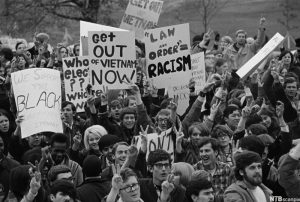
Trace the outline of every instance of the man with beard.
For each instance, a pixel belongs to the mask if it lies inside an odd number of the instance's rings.
[[[216,198],[221,199],[225,190],[231,183],[231,176],[230,178],[231,169],[229,165],[225,163],[219,161],[217,158],[219,151],[219,145],[216,139],[211,138],[207,137],[203,137],[203,138],[199,144],[199,149],[201,161],[194,165],[194,169],[197,170],[204,170],[208,172],[209,174],[209,178],[213,185],[214,190],[216,195]]]
[[[80,185],[83,181],[83,176],[82,169],[80,165],[74,161],[70,160],[67,154],[67,147],[68,137],[63,134],[56,134],[52,136],[51,143],[51,150],[50,152],[48,147],[42,149],[43,154],[42,157],[40,164],[40,170],[42,170],[44,166],[47,162],[48,161],[53,164],[52,165],[52,166],[57,165],[66,165],[71,171],[71,173],[74,178],[74,185],[76,186]]]
[[[244,151],[236,155],[235,158],[236,166],[234,170],[237,181],[229,186],[226,190],[224,196],[224,201],[227,202],[241,201],[254,202],[265,202],[269,201],[272,191],[268,188],[262,184],[262,159],[257,153],[249,151]]]
[[[155,202],[159,201],[164,202],[168,201],[177,202],[183,202],[185,199],[185,190],[181,187],[174,185],[172,181],[172,177],[170,177],[171,169],[171,157],[169,153],[163,150],[157,149],[159,150],[151,151],[149,154],[147,163],[149,171],[152,173],[152,178],[148,179],[140,179],[140,183],[141,197],[145,202]]]
[[[257,36],[258,36],[254,43],[250,45],[246,43],[247,33],[243,30],[238,30],[236,33],[236,43],[233,44],[226,49],[224,54],[226,59],[232,59],[235,66],[234,69],[238,69],[244,65],[248,60],[254,56],[261,47],[263,45],[263,41],[265,38],[265,23],[266,19],[265,18],[261,18],[259,23],[259,27]]]

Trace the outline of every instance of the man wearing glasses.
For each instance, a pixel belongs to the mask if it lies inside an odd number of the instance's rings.
[[[152,179],[140,179],[141,198],[146,202],[157,202],[158,200],[161,202],[171,201],[174,202],[180,202],[184,201],[185,197],[185,191],[180,187],[174,185],[170,176],[171,168],[171,158],[170,154],[163,150],[158,149],[149,153],[147,165],[148,165],[148,169],[152,174]]]
[[[112,187],[105,201],[108,202],[145,202],[141,199],[140,194],[140,187],[137,176],[134,172],[134,171],[128,168],[124,168],[126,169],[121,170],[119,174],[117,172],[112,179]]]

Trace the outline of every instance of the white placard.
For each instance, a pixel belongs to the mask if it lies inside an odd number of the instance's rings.
[[[135,43],[134,32],[89,32],[88,40],[89,52],[89,57],[91,58],[90,71],[90,83],[95,89],[99,89],[107,86],[109,90],[110,89],[126,89],[130,86],[123,82],[127,78],[134,83],[136,82],[136,64]]]
[[[259,63],[267,57],[284,39],[284,37],[278,33],[276,33],[268,42],[263,48],[259,50],[259,52],[255,55],[240,68],[236,73],[241,79],[245,78],[251,74],[257,68]]]
[[[120,28],[128,30],[134,31],[137,38],[142,40],[144,37],[144,30],[150,29],[154,28],[157,24],[163,5],[163,1],[157,0],[148,0],[144,1],[129,1],[127,8],[121,22],[120,27]]]
[[[61,117],[61,80],[59,71],[43,68],[36,68],[19,71],[12,73],[11,76],[13,88],[17,110],[19,114],[24,116],[24,120],[21,124],[21,130],[22,138],[30,136],[37,133],[46,131],[59,133],[63,132]]]
[[[145,44],[147,64],[147,75],[150,80],[152,80],[154,85],[158,88],[166,88],[170,86],[179,85],[185,85],[186,81],[182,77],[182,73],[192,69],[191,68],[190,43],[189,24],[181,24],[172,26],[159,28],[145,31],[145,39],[144,37]]]

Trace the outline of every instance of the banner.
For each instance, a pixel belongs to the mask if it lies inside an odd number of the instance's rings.
[[[127,89],[129,84],[123,83],[124,80],[128,82],[131,81],[135,83],[136,81],[136,66],[135,43],[134,32],[89,32],[88,40],[89,54],[90,59],[91,57],[90,72],[90,82],[95,89],[104,87],[110,89]],[[125,80],[127,76],[128,80]]]
[[[177,85],[186,84],[182,77],[183,73],[191,69],[190,43],[189,24],[181,24],[172,26],[159,28],[145,31],[145,39],[144,37],[145,44],[147,64],[147,75],[149,79],[153,80],[153,84],[158,88],[165,88],[171,86]]]
[[[267,57],[284,39],[284,37],[278,33],[276,33],[268,42],[263,48],[259,50],[259,52],[255,55],[240,68],[236,73],[241,79],[245,78],[251,74],[257,68],[259,63]]]
[[[120,28],[128,30],[135,31],[135,37],[139,39],[143,39],[144,37],[144,30],[151,29],[155,27],[156,27],[159,18],[163,5],[163,1],[157,0],[148,0],[134,1],[130,0],[129,2],[121,23]]]
[[[87,22],[85,21],[80,21],[80,56],[85,56],[82,51],[83,50],[87,50],[85,46],[84,48],[82,45],[83,41],[82,42],[82,37],[88,37],[88,32],[91,31],[129,31],[123,29],[112,27],[99,24]]]
[[[190,96],[189,83],[190,79],[193,79],[195,82],[195,93],[197,94],[202,90],[204,86],[206,81],[205,74],[205,67],[204,52],[202,52],[191,55],[191,63],[192,67],[191,70],[187,70],[187,71],[182,73],[181,77],[181,81],[184,81],[184,84],[171,86],[169,87],[168,92],[170,97],[178,96],[178,105],[177,112],[179,115],[183,115],[189,105],[189,94]]]
[[[30,136],[37,133],[46,131],[58,133],[62,133],[63,131],[61,117],[61,80],[59,71],[43,68],[34,68],[15,72],[11,74],[12,83],[16,105],[19,115],[24,115],[24,120],[21,124],[21,130],[22,138]]]
[[[64,80],[65,94],[66,100],[72,102],[76,107],[76,111],[79,112],[84,112],[84,105],[87,98],[87,93],[85,89],[89,83],[89,69],[90,61],[89,57],[84,56],[80,56],[78,57],[74,57],[64,58],[63,61],[63,70]]]
[[[169,129],[165,131],[160,134],[155,133],[147,134],[147,147],[146,160],[148,160],[149,153],[158,149],[161,149],[167,151],[171,156],[172,162],[174,162],[174,143],[171,135],[170,135],[172,128]],[[140,149],[141,147],[141,141],[140,136],[136,136],[133,138],[135,138],[134,142],[136,142],[137,148]]]

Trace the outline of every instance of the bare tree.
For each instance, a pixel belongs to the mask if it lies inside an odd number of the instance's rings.
[[[284,26],[286,28],[287,32],[292,31],[290,30],[296,29],[299,27],[291,23],[297,18],[297,14],[295,14],[295,9],[296,5],[294,5],[299,3],[298,1],[294,1],[292,2],[289,0],[284,0],[279,4],[280,8],[283,8],[282,14],[283,16],[283,20],[282,18],[278,19],[278,22]]]
[[[228,0],[185,0],[183,3],[185,7],[185,9],[191,9],[191,7],[196,8],[198,9],[203,27],[204,27],[205,32],[208,30],[210,22],[218,13],[228,2]]]

